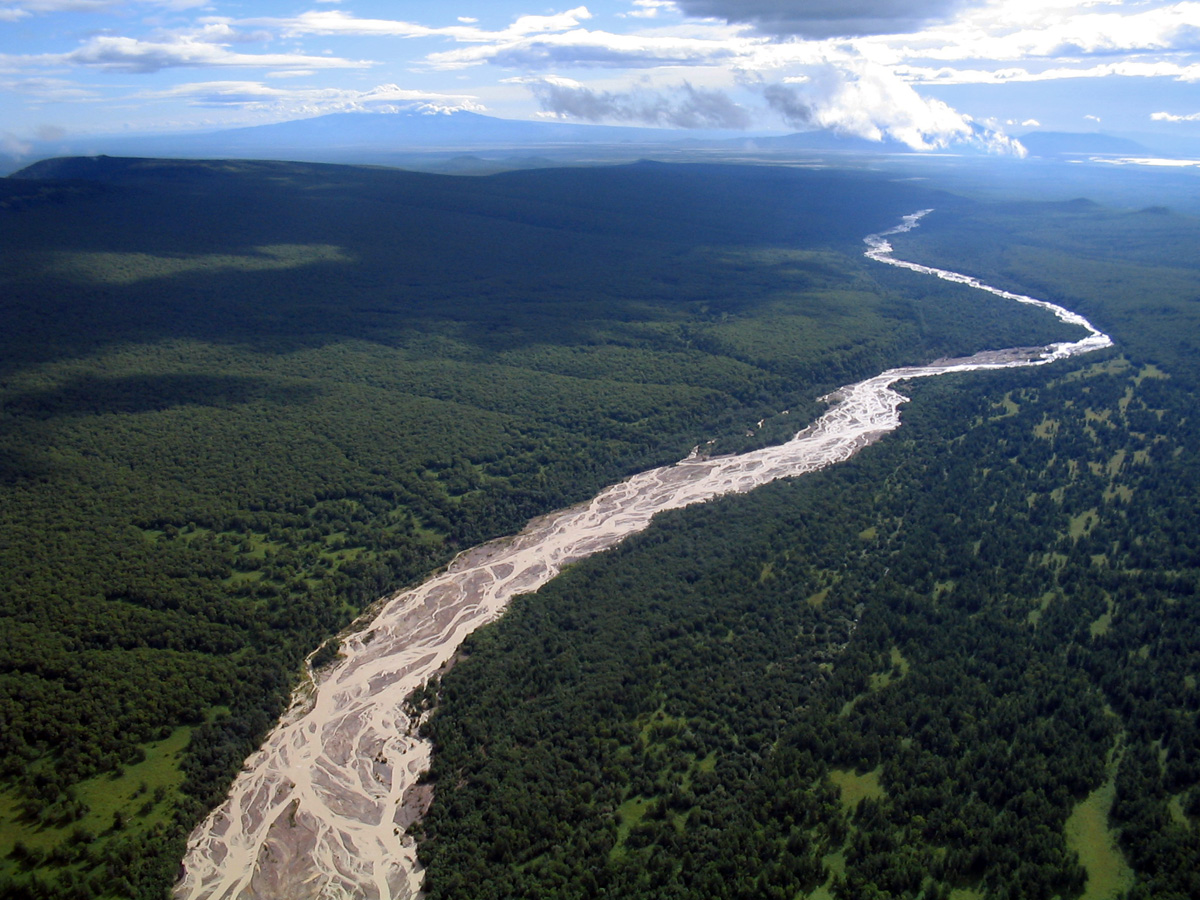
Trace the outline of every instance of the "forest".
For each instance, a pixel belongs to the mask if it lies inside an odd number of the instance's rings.
[[[516,529],[531,516],[574,502],[629,472],[680,458],[704,441],[724,452],[783,437],[818,409],[821,393],[895,363],[1053,337],[1061,332],[1033,313],[1013,316],[998,303],[949,304],[963,289],[936,283],[905,289],[861,261],[861,236],[930,201],[931,191],[866,174],[655,164],[457,179],[377,169],[270,163],[95,159],[48,161],[3,182],[0,482],[3,643],[0,647],[0,874],[13,896],[159,896],[174,877],[185,833],[213,802],[280,712],[308,654],[382,594],[420,578],[461,548]]]
[[[475,637],[435,691],[434,807],[418,828],[430,897],[649,896],[1176,897],[1197,893],[1198,738],[1194,409],[1197,222],[1167,209],[1116,210],[1085,202],[982,202],[869,171],[655,163],[455,178],[352,166],[99,159],[47,161],[0,183],[0,890],[15,898],[163,897],[174,879],[184,840],[279,714],[311,653],[377,598],[442,566],[454,553],[707,442],[727,453],[787,437],[819,410],[818,396],[892,365],[1075,336],[1041,313],[862,259],[862,237],[921,207],[937,212],[897,242],[901,254],[1077,308],[1118,341],[1114,351],[1041,369],[967,375],[909,386],[904,428],[839,469],[667,516],[613,552],[578,565]]]
[[[959,209],[895,240],[901,257],[958,269],[1083,311],[1118,340],[1115,350],[1042,369],[979,373],[912,383],[902,431],[837,468],[739,497],[669,514],[614,553],[582,563],[537,594],[520,598],[503,621],[469,638],[463,661],[442,678],[433,720],[435,802],[419,829],[430,897],[637,897],[1186,898],[1200,893],[1200,692],[1200,553],[1195,532],[1197,355],[1190,323],[1200,284],[1185,242],[1197,237],[1196,222],[1163,210],[1119,212],[1084,203],[1026,203]]]

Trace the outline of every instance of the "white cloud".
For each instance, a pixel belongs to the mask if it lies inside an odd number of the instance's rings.
[[[286,35],[341,35],[419,37],[444,36],[461,42],[472,43],[513,40],[530,35],[561,31],[578,26],[581,21],[591,18],[591,14],[586,7],[580,6],[562,13],[550,15],[530,15],[519,17],[507,28],[500,31],[488,31],[469,24],[441,27],[431,27],[401,20],[379,19],[362,19],[338,10],[306,12],[289,19],[263,18],[245,20],[249,23],[277,27]]]
[[[1200,64],[1183,65],[1173,62],[1131,62],[1109,63],[1085,67],[1059,66],[1034,71],[1021,67],[1008,67],[992,69],[962,69],[945,66],[936,68],[903,65],[893,68],[897,75],[910,82],[924,84],[994,84],[1054,81],[1068,79],[1113,77],[1170,78],[1182,82],[1200,81]]]
[[[99,96],[95,91],[63,79],[53,78],[23,78],[14,80],[0,81],[0,91],[29,97],[39,102],[66,102],[87,101],[95,99]]]
[[[287,36],[316,35],[345,35],[414,38],[443,37],[465,46],[426,55],[425,63],[433,69],[455,69],[490,63],[516,68],[536,69],[556,66],[609,67],[648,67],[686,65],[709,65],[745,55],[754,46],[766,43],[761,39],[738,38],[739,29],[707,27],[699,37],[694,26],[668,30],[664,33],[637,33],[623,34],[585,29],[581,23],[593,17],[587,8],[580,6],[559,14],[521,16],[502,30],[486,30],[471,24],[441,27],[432,27],[401,20],[359,18],[338,10],[310,11],[288,19],[248,19],[241,24],[275,27]],[[639,10],[667,10],[673,5],[665,0],[640,0]]]
[[[115,71],[138,73],[150,73],[169,68],[189,67],[308,68],[318,69],[339,68],[365,68],[374,64],[368,61],[355,61],[332,57],[297,54],[247,54],[230,51],[224,45],[188,36],[180,36],[160,41],[145,41],[134,38],[102,35],[91,38],[78,49],[64,54],[47,54],[37,57],[24,57],[29,61],[47,63],[66,63]]]
[[[1153,121],[1176,122],[1187,122],[1200,121],[1200,112],[1191,114],[1181,115],[1172,114],[1167,112],[1153,112],[1150,117]]]
[[[609,31],[600,27],[586,5],[537,7],[543,14],[516,16],[500,27],[482,27],[475,16],[438,11],[438,27],[386,16],[360,18],[339,0],[311,0],[290,17],[233,19],[215,14],[208,0],[0,0],[0,24],[59,14],[64,18],[42,29],[46,41],[81,33],[81,44],[48,44],[49,51],[0,56],[0,74],[28,87],[6,91],[27,107],[57,99],[90,99],[77,84],[22,78],[31,71],[55,77],[54,67],[72,66],[142,75],[173,69],[250,70],[233,76],[255,80],[202,82],[227,88],[180,95],[176,99],[228,108],[262,104],[370,103],[361,93],[301,89],[307,81],[319,86],[330,71],[395,65],[397,71],[420,69],[424,79],[446,70],[490,103],[520,116],[522,91],[469,69],[491,65],[510,69],[549,115],[691,126],[766,115],[763,100],[769,98],[775,115],[866,137],[892,137],[915,147],[938,148],[959,141],[1003,146],[1005,141],[956,109],[922,97],[943,85],[1032,83],[1085,78],[1155,78],[1200,83],[1200,0],[653,0],[625,0],[605,5]],[[67,29],[67,13],[121,15],[121,32]],[[379,61],[347,58],[356,37],[397,38]],[[1025,113],[1041,107],[1017,106],[995,114],[1037,128]],[[566,84],[554,73],[592,71],[585,84]],[[149,15],[207,7],[178,29],[179,17]],[[397,4],[393,9],[421,9],[432,17],[430,6]],[[393,103],[425,102],[398,94]],[[403,80],[408,74],[387,74],[377,78]]]
[[[0,153],[17,158],[23,157],[31,153],[33,148],[31,144],[8,132],[0,132]]]
[[[425,61],[434,68],[450,69],[488,63],[517,68],[538,69],[557,66],[637,68],[688,65],[709,65],[733,61],[743,54],[743,49],[728,42],[695,38],[615,33],[576,29],[562,33],[539,35],[495,42],[429,54]]]
[[[209,0],[0,0],[0,21],[11,21],[31,15],[45,15],[64,12],[69,13],[95,13],[120,12],[132,5],[160,8],[171,11],[178,11],[206,6]]]
[[[1084,114],[1083,119],[1099,123],[1101,120],[1101,118],[1097,116],[1089,114]]]
[[[859,59],[847,59],[814,67],[801,81],[764,85],[761,89],[768,104],[790,126],[804,128],[818,127],[875,141],[891,138],[918,150],[944,149],[957,145],[971,145],[997,153],[1024,155],[1024,148],[1017,142],[998,132],[986,129],[941,101],[922,97],[910,86],[885,68]]]
[[[365,90],[326,88],[286,88],[269,85],[256,81],[238,81],[226,80],[189,83],[157,91],[143,91],[138,97],[145,100],[181,100],[192,106],[220,108],[235,107],[258,111],[273,111],[280,114],[307,115],[344,111],[392,111],[402,108],[415,108],[431,112],[482,109],[473,96],[404,89],[394,84],[384,84]]]
[[[648,18],[657,18],[659,14],[664,12],[671,13],[678,12],[675,0],[633,0],[634,9],[627,13],[617,14],[621,17]]]
[[[1200,167],[1200,160],[1171,158],[1135,158],[1131,157],[1121,158],[1114,158],[1092,157],[1090,161],[1096,163],[1104,163],[1112,165],[1134,165],[1152,167],[1179,168],[1187,168]]]
[[[1011,60],[1174,52],[1200,50],[1200,3],[1191,0],[1133,13],[1126,12],[1123,3],[1116,12],[1081,12],[1078,5],[1060,6],[1055,2],[1028,4],[1011,0],[998,0],[983,8],[970,11],[950,25],[915,34],[865,39],[856,43],[875,60],[897,62],[907,59],[958,61],[973,59]]]

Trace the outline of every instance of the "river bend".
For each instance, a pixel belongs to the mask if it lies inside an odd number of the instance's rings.
[[[694,455],[674,465],[647,471],[605,489],[591,501],[535,519],[518,535],[490,542],[460,554],[446,570],[416,587],[387,599],[367,626],[343,641],[341,659],[311,689],[302,691],[260,749],[248,759],[225,800],[191,835],[175,900],[241,900],[247,898],[402,900],[418,894],[422,879],[414,842],[404,831],[422,813],[430,792],[417,781],[430,764],[430,743],[418,737],[404,700],[450,659],[468,633],[499,616],[513,596],[537,590],[567,564],[606,549],[646,527],[655,514],[814,471],[842,461],[900,424],[899,407],[906,399],[892,385],[906,379],[958,372],[1037,365],[1111,346],[1112,341],[1081,316],[1049,302],[997,289],[966,275],[895,259],[887,237],[913,229],[929,209],[905,217],[895,228],[864,238],[869,259],[973,287],[1017,302],[1036,305],[1087,332],[1081,340],[1031,348],[1013,348],[889,370],[830,394],[831,408],[787,443],[736,456],[707,458]]]

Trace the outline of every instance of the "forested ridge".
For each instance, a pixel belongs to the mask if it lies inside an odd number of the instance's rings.
[[[870,174],[656,164],[459,179],[371,169],[268,163],[95,160],[49,161],[4,182],[0,191],[0,585],[0,879],[7,897],[160,897],[173,878],[187,829],[213,803],[281,710],[308,654],[380,595],[426,574],[461,548],[515,529],[531,516],[581,499],[629,472],[671,461],[710,439],[717,453],[785,437],[816,411],[818,394],[897,363],[1066,337],[1070,330],[945,283],[911,280],[861,260],[861,237],[920,207],[962,201]],[[823,647],[849,636],[857,603],[823,628]],[[799,704],[810,688],[794,687],[773,698],[760,690],[763,704]]]
[[[965,272],[1082,310],[1117,340],[1117,349],[1044,368],[945,377],[901,386],[913,398],[900,431],[835,469],[666,516],[615,552],[580,564],[467,641],[463,660],[442,678],[429,731],[435,742],[433,808],[418,829],[430,897],[1087,897],[1186,898],[1200,894],[1200,637],[1196,391],[1200,369],[1189,324],[1200,287],[1192,254],[1196,222],[1161,210],[1122,213],[1082,202],[965,209],[896,240],[900,256]]]

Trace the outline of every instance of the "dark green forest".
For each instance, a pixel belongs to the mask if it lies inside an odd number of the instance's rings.
[[[0,183],[0,617],[0,876],[10,897],[160,897],[173,878],[187,830],[213,804],[285,704],[309,654],[381,595],[421,578],[462,548],[518,528],[531,516],[575,502],[628,473],[680,458],[702,441],[726,452],[786,437],[819,409],[818,395],[890,365],[1002,345],[1044,341],[1067,333],[1039,314],[972,297],[955,285],[906,281],[861,259],[861,237],[917,207],[962,201],[876,175],[742,167],[641,165],[454,178],[378,169],[270,163],[94,159],[47,161]]]
[[[951,267],[1082,310],[1116,337],[1117,349],[1040,369],[970,374],[912,383],[902,430],[838,468],[669,515],[613,553],[583,562],[468,641],[464,660],[442,679],[433,721],[435,802],[419,831],[431,897],[810,897],[1186,898],[1200,894],[1200,606],[1200,543],[1194,530],[1200,471],[1195,414],[1200,368],[1191,321],[1200,288],[1193,247],[1198,224],[1163,210],[1116,212],[1085,203],[960,208],[896,239],[901,257]]]
[[[901,254],[1077,308],[1118,340],[1116,350],[1040,369],[973,374],[908,385],[904,428],[840,468],[666,517],[610,554],[579,564],[474,638],[436,689],[434,806],[419,830],[431,897],[656,896],[1170,897],[1195,895],[1198,758],[1194,404],[1197,223],[1167,210],[1120,211],[1085,203],[981,203],[873,172],[653,163],[456,178],[379,169],[274,163],[96,160],[47,161],[0,184],[0,888],[8,897],[162,897],[174,877],[186,837],[278,715],[311,652],[383,594],[419,579],[463,549],[710,440],[724,453],[786,438],[820,410],[817,396],[895,364],[1076,336],[1043,313],[863,259],[861,238],[922,207],[938,211],[897,243]]]

